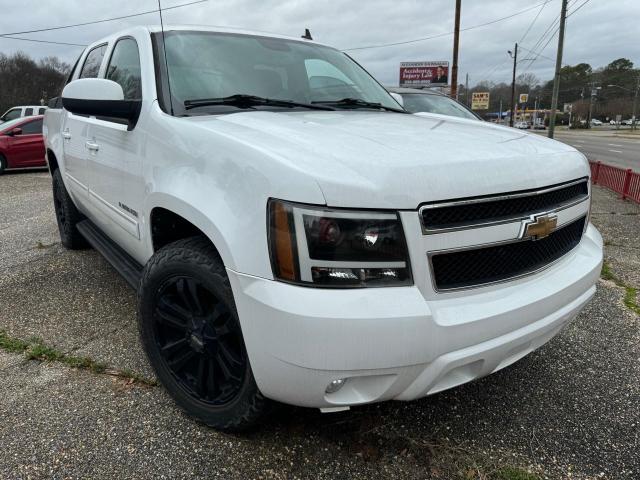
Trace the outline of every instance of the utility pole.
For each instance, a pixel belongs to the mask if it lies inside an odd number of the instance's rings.
[[[638,122],[637,114],[637,110],[638,96],[640,92],[640,73],[638,76],[636,88],[634,96],[634,98],[632,116],[632,130],[636,130]]]
[[[469,105],[469,76],[467,72],[466,76],[465,85],[465,103],[468,107]]]
[[[511,100],[510,119],[509,126],[513,128],[514,122],[515,109],[516,97],[515,89],[516,73],[516,69],[518,48],[518,44],[516,42],[513,55],[513,70],[511,92]],[[511,54],[511,52],[508,53]]]
[[[559,36],[555,72],[551,107],[550,111],[549,128],[548,137],[553,139],[554,135],[555,125],[560,83],[560,73],[562,65],[563,46],[564,42],[567,7],[567,0],[562,0],[559,31]]]
[[[601,90],[602,87],[596,87],[596,82],[592,82],[591,87],[591,91],[589,107],[589,111],[587,124],[587,128],[590,129],[591,127],[591,122],[593,113],[593,109],[594,101],[597,98],[598,90]]]
[[[451,92],[450,94],[451,98],[457,99],[458,81],[457,79],[458,75],[458,56],[459,44],[460,22],[461,0],[456,0],[455,19],[454,35],[453,58],[451,74]]]

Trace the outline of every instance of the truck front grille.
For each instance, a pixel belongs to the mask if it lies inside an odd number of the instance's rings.
[[[582,217],[560,228],[541,240],[529,239],[459,250],[431,254],[430,258],[436,290],[440,291],[474,287],[503,281],[532,273],[545,267],[564,256],[579,244],[584,230],[586,217]]]
[[[535,190],[521,191],[489,196],[472,198],[455,201],[441,202],[424,205],[420,210],[420,216],[424,233],[438,233],[444,230],[478,227],[526,218],[532,214],[564,208],[588,199],[589,191],[587,178],[571,182]]]

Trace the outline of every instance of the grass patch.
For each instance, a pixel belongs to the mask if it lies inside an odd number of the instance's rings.
[[[122,370],[109,368],[106,364],[102,363],[88,357],[67,354],[53,347],[47,345],[40,339],[36,338],[32,338],[27,341],[8,336],[5,331],[0,330],[0,349],[12,353],[24,354],[27,359],[45,362],[59,363],[75,369],[84,370],[97,374],[105,374],[129,380],[129,383],[137,383],[149,386],[156,386],[159,384],[154,380],[148,379],[130,370],[126,369]]]
[[[8,337],[4,331],[0,330],[0,349],[4,350],[11,353],[24,353],[29,347],[29,343],[22,340]]]
[[[637,289],[629,286],[625,286],[625,295],[623,301],[624,304],[638,315],[640,315],[640,304],[639,306],[636,300],[637,298]]]
[[[638,315],[640,315],[640,306],[637,302],[637,298],[638,290],[635,288],[628,285],[616,275],[613,272],[610,266],[607,262],[604,261],[601,273],[601,278],[615,283],[615,285],[625,290],[625,294],[623,300],[625,306]]]
[[[493,475],[488,477],[497,480],[540,480],[539,476],[528,472],[528,471],[515,467],[503,467],[496,471]]]
[[[613,281],[617,284],[617,278],[613,273],[609,264],[605,262],[604,261],[601,272],[601,276],[604,280]]]

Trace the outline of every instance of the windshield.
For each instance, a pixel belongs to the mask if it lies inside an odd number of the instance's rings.
[[[25,118],[18,118],[16,119],[11,120],[4,122],[0,122],[0,132],[4,133],[24,121],[25,121]]]
[[[399,105],[368,73],[346,55],[334,49],[302,41],[239,34],[193,31],[172,31],[165,34],[166,53],[172,99],[172,106],[176,115],[186,115],[185,101],[226,98],[235,95],[247,95],[306,104],[317,102],[335,102],[346,98],[360,100],[370,103],[378,103],[383,107],[400,109]],[[188,110],[188,114],[239,112],[241,107],[227,104],[217,105],[208,105]],[[268,105],[257,105],[250,108],[282,111],[282,106]],[[367,108],[352,102],[345,105],[341,108]],[[158,49],[163,47],[158,33],[154,38]],[[165,77],[164,63],[162,58],[159,63]],[[166,95],[165,108],[168,102]]]
[[[440,114],[470,119],[478,120],[477,116],[452,99],[443,95],[412,93],[403,93],[402,96],[405,109],[412,113],[424,112]]]

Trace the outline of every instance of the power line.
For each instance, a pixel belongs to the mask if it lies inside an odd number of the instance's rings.
[[[529,61],[524,73],[528,72],[539,57],[546,58],[553,61],[556,61],[542,55],[543,50],[544,51],[551,41],[560,30],[560,18],[555,18],[538,40],[532,49],[524,48],[535,55],[535,57]],[[546,36],[552,31],[551,35],[543,46],[539,49]],[[567,8],[569,8],[577,3],[579,0],[571,0]],[[586,4],[589,0],[585,0],[585,2],[576,9],[573,13]]]
[[[69,46],[86,47],[86,45],[84,44],[71,43],[67,42],[49,41],[27,38],[23,38],[4,35],[0,37],[0,38],[14,40],[25,41],[30,42],[50,44],[59,45]]]
[[[538,12],[525,32],[522,36],[518,43],[522,43],[526,37],[544,9],[548,2],[552,0],[548,0],[543,3],[543,4]]]
[[[529,64],[526,68],[524,72],[521,73],[524,74],[528,72],[531,68],[533,64],[541,55],[541,52],[543,52],[552,40],[553,40],[560,29],[560,27],[558,26],[541,49],[536,53],[535,54],[534,58],[531,59]]]
[[[555,61],[555,60],[547,56],[543,55],[540,53],[538,53],[537,56],[544,58],[551,61]],[[536,54],[536,52],[520,45],[519,46],[519,47],[531,53]]]
[[[567,18],[574,14],[589,2],[591,0],[585,0],[583,3],[570,13],[567,16]]]
[[[497,70],[501,67],[506,63],[507,59],[506,58],[496,64],[491,68],[485,70],[479,77],[487,80],[493,76]],[[546,0],[541,6],[541,7],[537,14],[522,37],[519,43],[525,38],[530,31],[546,5],[550,0]],[[530,51],[532,50],[522,47],[526,50]]]
[[[159,10],[157,9],[116,17],[81,23],[39,29],[24,31],[12,32],[0,34],[0,37],[7,37],[15,35],[50,31],[97,24],[141,16],[159,12]],[[163,8],[163,10],[170,10],[201,3],[208,2],[208,0],[198,0],[169,7]]]
[[[352,51],[387,47],[408,44],[420,42],[437,38],[454,34],[452,30],[451,32],[448,32],[426,37],[403,41],[383,44],[355,47],[341,49],[344,51]],[[507,16],[484,23],[460,29],[460,31],[466,31],[490,25],[512,18],[539,7],[548,2],[550,0],[545,0],[545,2],[541,3]]]

